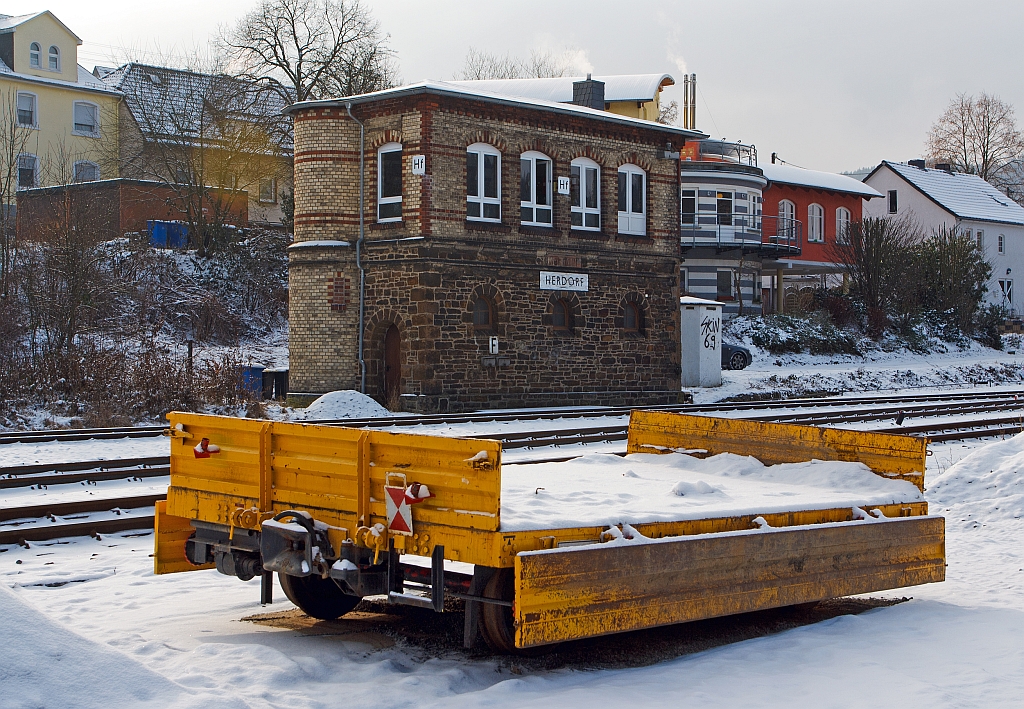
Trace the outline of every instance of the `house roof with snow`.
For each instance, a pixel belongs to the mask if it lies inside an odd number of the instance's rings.
[[[870,199],[883,196],[878,191],[860,181],[844,175],[805,169],[783,164],[768,164],[759,166],[770,183],[791,185],[859,195],[866,199]]]
[[[217,104],[217,110],[226,111],[234,117],[244,120],[248,117],[270,120],[281,115],[286,105],[276,92],[229,76],[208,74],[132,62],[117,68],[96,67],[94,81],[124,93],[126,106],[139,127],[147,137],[176,136],[199,134],[195,127],[203,124],[203,114],[211,104]]]
[[[43,15],[47,15],[77,41],[77,44],[82,45],[82,40],[50,11],[46,10],[44,11],[16,16],[0,14],[0,34],[4,34],[15,31],[18,26]]]
[[[573,101],[573,82],[585,81],[587,77],[557,77],[551,78],[500,79],[453,81],[448,83],[469,89],[515,97],[544,100],[559,103],[568,103]],[[676,81],[668,74],[637,74],[628,75],[592,76],[593,80],[605,83],[605,102],[636,101],[652,101],[664,86],[674,85]]]
[[[343,107],[347,104],[357,105],[382,100],[424,94],[470,99],[498,104],[565,114],[586,116],[602,121],[635,126],[671,134],[688,139],[701,139],[709,137],[702,132],[591,108],[542,98],[520,97],[497,93],[466,85],[478,82],[458,82],[425,81],[365,94],[335,99],[308,101],[293,104],[285,110],[290,114],[303,109],[321,107]]]
[[[977,175],[966,174],[931,168],[919,168],[903,163],[883,161],[865,179],[865,183],[880,170],[887,168],[897,175],[943,209],[961,220],[965,220],[1024,225],[1024,208]]]

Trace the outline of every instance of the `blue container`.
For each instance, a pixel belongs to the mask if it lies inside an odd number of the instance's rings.
[[[147,226],[151,246],[157,248],[185,248],[188,244],[188,225],[184,223],[175,221],[149,220]]]
[[[263,373],[266,368],[261,365],[250,365],[242,367],[242,388],[254,394],[259,398],[262,398],[263,392]]]

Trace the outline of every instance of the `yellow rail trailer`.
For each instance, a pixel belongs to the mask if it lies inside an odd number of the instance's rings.
[[[510,530],[501,528],[501,444],[495,441],[404,434],[352,428],[171,413],[171,481],[166,500],[157,503],[155,569],[158,574],[209,568],[247,580],[263,574],[265,595],[275,571],[288,598],[313,617],[331,619],[351,611],[363,596],[386,596],[390,602],[443,610],[446,594],[466,601],[465,645],[471,646],[480,635],[494,651],[508,652],[563,641],[940,581],[945,578],[944,518],[929,515],[926,501],[916,500],[855,508],[840,506],[609,526]],[[766,464],[826,460],[861,462],[879,476],[907,480],[924,490],[926,440],[912,437],[635,410],[629,425],[628,454],[684,452],[701,457],[725,452],[753,456]],[[472,574],[445,570],[444,560],[473,564]],[[402,562],[403,554],[431,558],[430,567]]]

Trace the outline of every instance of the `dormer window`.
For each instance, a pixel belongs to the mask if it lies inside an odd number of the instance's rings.
[[[41,68],[41,48],[38,42],[32,42],[29,49],[30,66],[34,68]]]
[[[60,53],[58,47],[52,45],[49,49],[49,61],[48,68],[52,71],[60,71]]]

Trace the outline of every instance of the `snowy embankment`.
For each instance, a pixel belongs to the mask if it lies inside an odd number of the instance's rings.
[[[948,581],[879,595],[914,595],[912,601],[698,652],[646,667],[626,669],[530,671],[513,661],[431,650],[384,635],[330,625],[287,630],[237,621],[258,612],[258,580],[243,583],[210,571],[154,577],[151,570],[151,537],[114,536],[25,549],[9,546],[0,556],[0,580],[12,591],[0,590],[0,639],[8,650],[0,656],[0,684],[3,707],[214,706],[247,707],[342,707],[365,703],[393,707],[631,705],[678,707],[720,705],[808,707],[919,706],[942,707],[1019,707],[1024,687],[1024,435],[985,446],[958,443],[937,447],[928,462],[931,512],[947,517]],[[633,467],[634,473],[655,478],[664,497],[711,496],[731,479],[702,472],[698,480],[681,477],[676,481]],[[597,645],[588,667],[607,666]],[[274,611],[290,608],[277,587]],[[601,641],[614,649],[619,641],[613,636]]]

